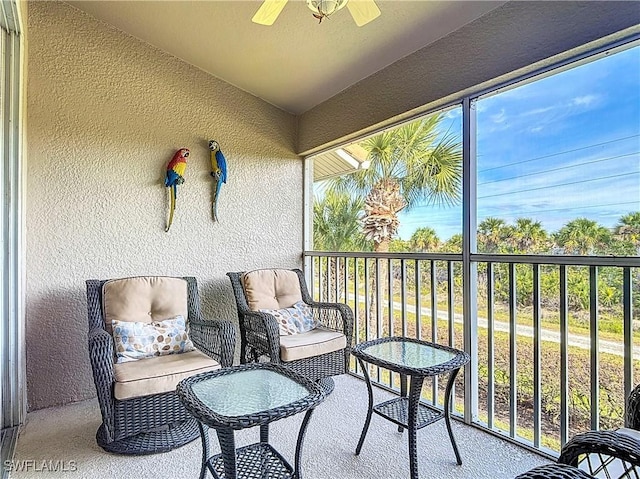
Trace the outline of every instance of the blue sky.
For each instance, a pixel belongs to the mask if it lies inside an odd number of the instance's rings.
[[[595,61],[477,100],[478,204],[478,223],[488,217],[498,217],[511,224],[517,218],[527,217],[540,222],[548,232],[556,231],[569,221],[579,217],[587,217],[607,227],[614,227],[621,215],[640,210],[640,45]],[[428,226],[436,230],[442,241],[461,231],[461,205],[446,208],[422,205],[400,213],[400,237],[407,240],[418,227]],[[449,111],[442,128],[461,132],[460,108]]]

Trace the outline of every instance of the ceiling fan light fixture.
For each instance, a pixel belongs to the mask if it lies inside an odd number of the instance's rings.
[[[313,11],[315,17],[322,21],[322,19],[327,17],[331,15],[342,8],[346,5],[348,0],[306,0],[308,8]]]

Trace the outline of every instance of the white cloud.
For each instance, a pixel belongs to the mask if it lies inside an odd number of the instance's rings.
[[[556,108],[558,108],[558,105],[554,106],[552,106],[536,108],[525,112],[520,115],[523,116],[528,116],[537,115],[541,114],[546,113]]]
[[[507,118],[506,112],[504,108],[502,108],[499,113],[491,115],[490,117],[491,121],[497,124],[501,124],[505,122]]]
[[[586,95],[576,97],[571,100],[571,105],[576,106],[590,106],[592,103],[598,99],[598,95],[588,94]]]

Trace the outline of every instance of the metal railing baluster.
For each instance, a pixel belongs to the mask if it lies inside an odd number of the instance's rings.
[[[388,304],[388,336],[395,336],[394,325],[394,314],[393,285],[393,269],[392,260],[388,258],[387,265],[387,276],[388,296],[387,300]],[[389,371],[390,383],[391,388],[393,384],[393,378],[394,372]]]
[[[376,319],[376,338],[380,338],[382,330],[382,317],[383,289],[380,284],[381,268],[381,259],[377,258],[375,261],[375,283],[376,293],[375,297],[376,299],[375,303]],[[381,373],[381,368],[377,366],[377,379],[380,383]]]
[[[343,275],[344,279],[344,302],[349,305],[349,292],[348,288],[349,278],[349,258],[344,257],[344,271]]]
[[[438,314],[437,291],[437,277],[436,264],[435,260],[430,260],[431,300],[431,312],[432,334],[431,342],[437,343],[438,339]],[[433,404],[438,406],[438,377],[435,375],[432,379],[433,397]]]
[[[633,307],[631,269],[630,267],[623,267],[623,296],[624,312],[623,319],[624,323],[623,327],[624,333],[624,399],[630,396],[633,386]]]
[[[327,257],[326,260],[326,279],[325,283],[326,289],[326,301],[331,301],[331,258],[333,257]]]
[[[455,347],[455,315],[454,302],[455,298],[454,293],[454,273],[453,262],[449,261],[447,263],[447,289],[448,315],[447,313],[448,321],[448,345],[451,347]],[[452,385],[451,400],[449,405],[451,413],[455,410],[456,396],[456,388],[455,383]]]
[[[516,302],[516,271],[514,263],[510,263],[508,268],[509,284],[509,381],[510,385],[509,400],[510,437],[515,438],[517,431],[517,331]]]
[[[339,289],[340,291],[340,257],[335,257],[334,267],[335,291],[335,296],[334,301],[339,302],[340,300]]]
[[[455,302],[454,279],[454,271],[453,264],[450,260],[447,264],[447,290],[448,296],[447,300],[448,304],[448,329],[449,339],[448,343],[450,347],[454,347],[455,341],[455,326],[454,328],[455,315],[454,300]]]
[[[309,285],[312,297],[316,299],[317,300],[319,300],[319,296],[316,293],[315,263],[318,258],[316,257],[312,257],[310,263],[310,285]]]
[[[590,290],[590,385],[591,389],[590,394],[591,422],[591,430],[599,430],[599,355],[599,332],[598,328],[599,316],[598,277],[598,268],[595,266],[589,266]]]
[[[488,332],[487,345],[488,378],[487,393],[487,402],[488,424],[489,429],[494,429],[495,403],[495,373],[494,369],[495,363],[494,338],[494,283],[495,279],[494,270],[494,264],[488,261],[487,266],[487,323]]]
[[[370,307],[369,303],[370,299],[369,295],[370,291],[369,265],[369,261],[365,258],[364,265],[364,277],[365,283],[364,287],[365,291],[365,300],[364,304],[365,310],[365,341],[371,340],[370,333]]]
[[[567,395],[569,390],[568,385],[568,300],[567,277],[567,269],[566,265],[561,265],[560,268],[560,396],[560,437],[561,445],[564,445],[568,439],[569,424]]]
[[[421,261],[419,260],[414,260],[415,277],[414,281],[415,295],[416,326],[417,339],[422,339],[421,308],[421,291],[422,287],[421,280],[421,267],[420,269]]]
[[[401,259],[400,263],[401,271],[401,310],[402,332],[402,336],[407,336],[408,332],[407,317],[407,291],[406,284],[407,280],[406,267],[406,263],[404,259]]]
[[[534,421],[533,430],[535,447],[540,447],[541,443],[541,316],[540,265],[532,264],[533,274],[533,415]]]
[[[324,301],[324,278],[323,269],[322,265],[323,261],[322,257],[319,258],[318,271],[318,283],[319,291],[318,300],[320,301]]]
[[[388,261],[387,282],[389,294],[388,297],[388,326],[389,336],[395,336],[394,325],[394,315],[393,292],[393,277],[392,264],[390,258]]]
[[[354,328],[355,344],[359,344],[360,332],[360,303],[359,266],[359,259],[355,257],[354,262]],[[355,372],[358,373],[359,367],[358,363],[359,362],[355,361]]]

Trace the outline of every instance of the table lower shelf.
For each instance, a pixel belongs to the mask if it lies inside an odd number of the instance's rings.
[[[237,479],[289,479],[293,477],[293,469],[287,461],[270,445],[266,443],[257,443],[236,449],[236,471]],[[208,461],[209,468],[215,479],[226,479],[222,454],[219,454],[211,457]]]
[[[375,413],[403,427],[408,427],[408,412],[409,400],[405,397],[400,397],[379,404],[372,407]],[[419,404],[417,415],[417,430],[431,424],[444,417],[444,411],[431,406]]]

